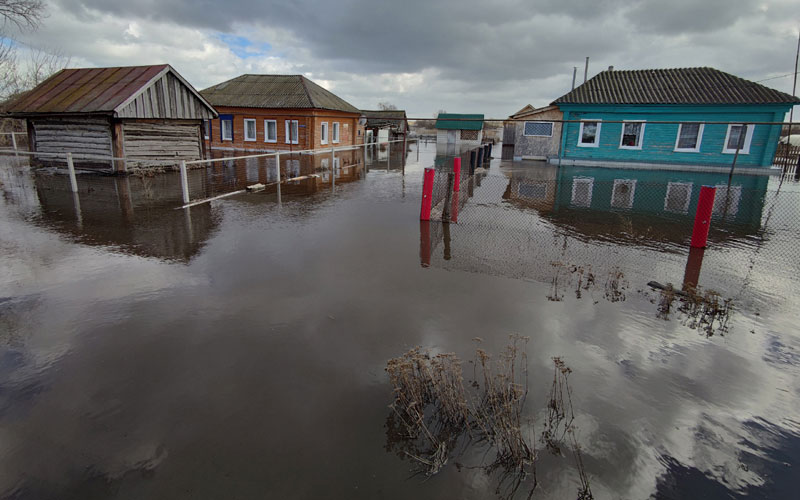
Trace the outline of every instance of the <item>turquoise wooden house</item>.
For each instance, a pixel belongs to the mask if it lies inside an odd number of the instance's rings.
[[[563,119],[577,121],[563,127],[561,136],[560,161],[568,165],[662,168],[667,164],[676,165],[683,169],[715,170],[722,167],[729,168],[738,148],[737,171],[767,172],[772,164],[781,129],[781,125],[768,125],[763,122],[783,122],[791,106],[800,103],[798,98],[712,68],[693,68],[620,71],[609,68],[553,102],[563,111]]]

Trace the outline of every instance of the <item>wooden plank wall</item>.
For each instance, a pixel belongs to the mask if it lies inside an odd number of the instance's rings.
[[[54,153],[62,153],[70,152],[76,155],[93,155],[110,157],[112,152],[110,124],[107,119],[99,118],[77,118],[51,118],[31,119],[35,135],[35,150],[39,152]]]
[[[160,123],[144,122],[125,120],[122,125],[123,133],[123,149],[129,165],[135,166],[153,164],[142,160],[166,160],[159,162],[165,164],[175,164],[179,160],[195,160],[201,158],[200,124]]]
[[[209,119],[213,117],[211,112],[194,93],[177,78],[169,72],[149,86],[130,103],[118,111],[118,118],[167,119]]]

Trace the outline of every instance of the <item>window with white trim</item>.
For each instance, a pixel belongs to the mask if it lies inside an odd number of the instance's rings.
[[[611,207],[616,208],[623,208],[628,209],[633,207],[636,183],[636,179],[614,179],[611,202]]]
[[[669,182],[667,186],[667,190],[664,203],[664,211],[682,213],[687,213],[692,194],[693,183],[679,182]]]
[[[333,122],[332,127],[332,142],[335,143],[339,143],[340,141],[340,123],[338,122]]]
[[[622,125],[622,130],[619,148],[622,149],[634,149],[638,150],[642,149],[643,137],[646,125],[644,121],[625,121]]]
[[[580,207],[590,207],[592,199],[593,185],[594,178],[586,177],[574,177],[573,180],[571,198],[571,204]]]
[[[256,119],[244,119],[244,141],[257,141],[256,123]]]
[[[233,141],[233,119],[220,119],[221,129],[221,139],[225,141]]]
[[[298,120],[285,120],[285,140],[287,144],[299,144],[299,134],[298,132],[299,126]]]
[[[754,129],[754,125],[734,124],[729,124],[722,153],[727,154],[735,154],[740,147],[739,154],[749,154],[750,146]]]
[[[553,131],[553,122],[541,122],[525,121],[524,126],[523,135],[533,137],[552,137]]]
[[[734,217],[738,212],[742,190],[742,186],[731,186],[729,192],[727,184],[716,185],[716,189],[714,203],[712,207],[712,216]]]
[[[277,142],[277,124],[276,120],[264,120],[265,142],[272,143]]]
[[[577,145],[581,147],[599,147],[599,142],[601,127],[601,123],[599,120],[593,121],[587,121],[589,120],[580,122],[578,143]]]
[[[679,126],[674,152],[699,152],[704,128],[704,124],[700,123],[681,123]]]
[[[321,124],[321,128],[320,143],[323,144],[327,144],[328,142],[328,123],[326,122],[322,122]]]

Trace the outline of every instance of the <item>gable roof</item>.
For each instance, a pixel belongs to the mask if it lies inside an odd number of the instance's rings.
[[[53,75],[36,87],[14,99],[6,109],[11,114],[22,115],[60,113],[81,114],[109,114],[116,115],[128,104],[160,79],[169,73],[191,92],[208,110],[213,117],[216,113],[209,103],[184,79],[168,63],[159,65],[98,68],[82,68],[64,69]]]
[[[406,112],[403,110],[361,110],[362,115],[366,117],[366,128],[379,128],[387,126],[401,126],[403,122],[407,121]]]
[[[554,110],[558,111],[559,107],[555,105],[551,105],[540,108],[534,108],[530,105],[529,105],[509,117],[511,119],[519,119],[526,118]]]
[[[435,126],[436,129],[451,130],[481,130],[483,127],[484,114],[467,114],[441,113],[437,116],[437,120]]]
[[[555,100],[552,104],[777,104],[800,103],[800,99],[787,94],[709,67],[690,68],[631,70],[608,70],[600,73],[575,89]]]
[[[246,74],[202,90],[200,93],[214,105],[220,106],[260,108],[289,108],[322,109],[356,113],[360,113],[359,110],[344,100],[305,77],[301,75],[270,75]]]

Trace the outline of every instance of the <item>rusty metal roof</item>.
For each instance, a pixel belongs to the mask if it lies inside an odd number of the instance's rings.
[[[200,91],[202,96],[215,106],[262,108],[300,108],[333,110],[354,113],[361,113],[358,109],[334,94],[301,75],[268,75],[246,74]]]
[[[11,102],[6,110],[13,114],[68,113],[113,113],[118,107],[144,87],[149,82],[170,66],[165,65],[97,68],[64,69],[52,76],[30,91]]]
[[[748,104],[779,104],[800,103],[800,99],[790,95],[709,67],[690,68],[633,70],[610,70],[602,72],[568,93],[555,100],[552,104]]]

